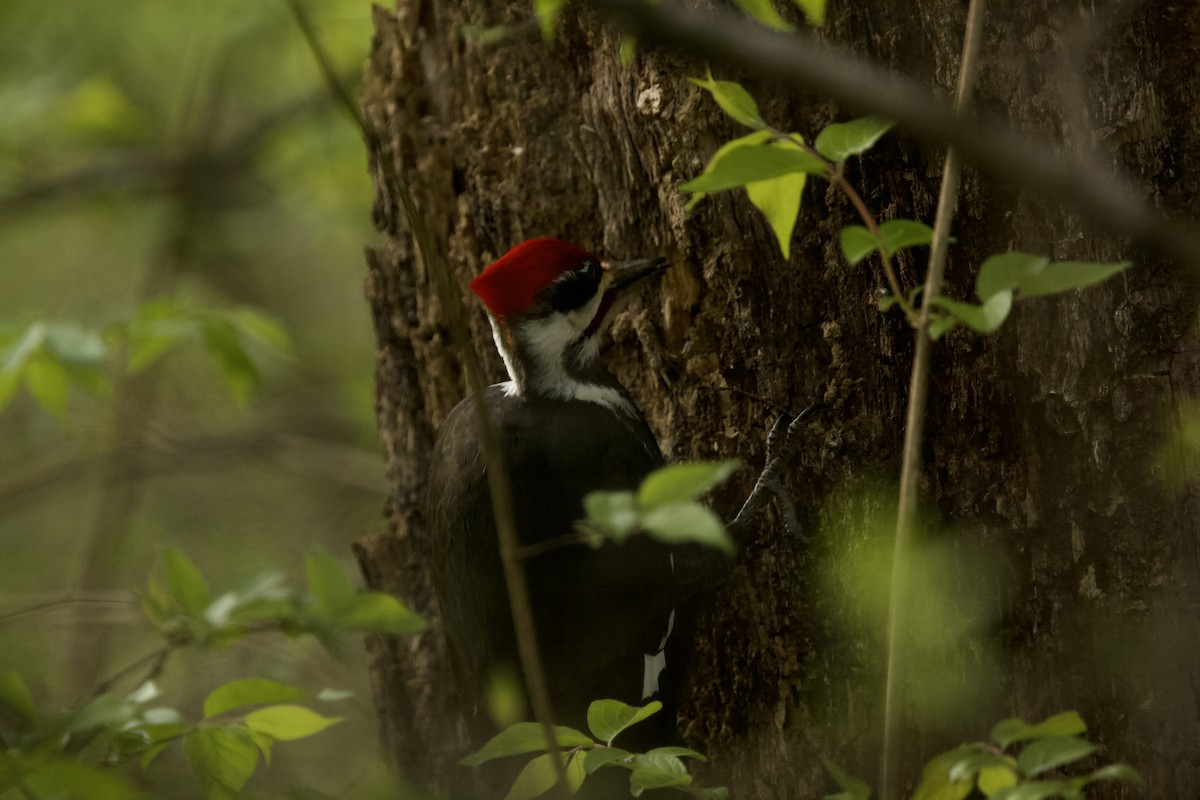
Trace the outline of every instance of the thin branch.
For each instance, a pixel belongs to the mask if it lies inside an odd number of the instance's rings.
[[[590,0],[591,4],[608,17],[623,32],[637,38],[640,45],[668,47],[705,60],[753,72],[794,90],[814,90],[859,111],[879,114],[896,121],[897,126],[923,141],[954,146],[964,159],[997,176],[1049,194],[1075,207],[1107,230],[1154,245],[1186,266],[1200,267],[1200,231],[1193,225],[1164,216],[1143,199],[1143,193],[1106,171],[1063,157],[1056,143],[1013,132],[1007,120],[958,118],[952,107],[923,85],[876,66],[803,32],[788,34],[772,31],[726,11],[686,9],[675,3],[649,3],[642,0]]]
[[[902,705],[900,695],[904,662],[902,657],[903,637],[906,630],[910,555],[915,534],[926,402],[933,342],[928,334],[932,299],[941,292],[950,229],[959,189],[960,167],[957,149],[952,147],[946,151],[923,301],[917,323],[915,352],[912,370],[902,463],[891,581],[887,642],[883,744],[880,774],[880,799],[891,800],[898,795]],[[977,73],[986,0],[971,0],[968,10],[955,105],[955,114],[965,117],[969,111]]]
[[[138,686],[157,677],[165,666],[166,661],[175,648],[173,644],[166,644],[138,658],[96,685],[85,697],[75,704],[76,708],[88,700],[93,699],[107,692],[123,679],[149,665],[145,675],[138,682]]]
[[[131,593],[126,592],[118,593],[73,593],[50,600],[30,604],[13,611],[0,614],[0,624],[8,623],[21,618],[76,605],[100,605],[129,607],[136,606],[136,601]]]
[[[534,715],[540,723],[557,772],[558,786],[567,786],[566,772],[555,732],[553,712],[537,641],[535,623],[523,564],[518,554],[520,542],[515,520],[511,486],[494,425],[487,411],[482,367],[470,342],[469,328],[463,315],[450,270],[407,186],[402,181],[378,133],[364,117],[332,69],[330,61],[300,1],[286,0],[324,74],[330,90],[359,128],[392,196],[400,200],[411,231],[418,255],[434,285],[450,336],[450,342],[462,362],[479,429],[511,612],[517,637],[518,653]]]

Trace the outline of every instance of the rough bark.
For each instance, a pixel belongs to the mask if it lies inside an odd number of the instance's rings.
[[[618,65],[618,40],[587,13],[568,12],[552,46],[538,40],[527,3],[400,1],[394,11],[379,9],[363,107],[454,266],[466,304],[468,279],[517,241],[556,235],[615,259],[660,253],[675,263],[655,294],[642,296],[614,325],[604,359],[635,396],[672,459],[741,457],[749,466],[713,502],[730,514],[753,480],[775,409],[830,404],[802,447],[788,481],[814,543],[802,549],[773,520],[740,546],[732,580],[718,591],[698,635],[685,711],[688,737],[712,755],[708,774],[741,797],[813,797],[830,788],[816,756],[826,755],[873,782],[881,727],[882,627],[862,578],[887,533],[872,521],[885,514],[897,467],[913,336],[897,318],[874,307],[883,280],[867,265],[849,269],[836,248],[838,228],[853,221],[848,204],[819,181],[810,181],[790,263],[781,258],[768,228],[740,192],[712,196],[688,213],[680,187],[736,129],[686,77],[704,68],[663,54],[641,54],[629,69]],[[980,177],[967,169],[948,275],[949,293],[966,298],[982,258],[1012,248],[1080,261],[1135,259],[1136,268],[1097,289],[1021,304],[998,335],[952,332],[935,352],[923,489],[932,522],[927,539],[941,566],[923,579],[954,602],[942,645],[915,644],[905,761],[912,780],[924,759],[960,741],[983,738],[992,722],[1010,714],[1036,719],[1070,707],[1082,712],[1109,760],[1123,759],[1140,767],[1157,799],[1200,797],[1200,580],[1195,499],[1165,489],[1156,455],[1200,383],[1195,281],[1182,269],[1093,228],[1058,201]],[[1151,2],[1127,11],[1109,30],[1087,42],[1092,3],[1041,1],[993,8],[987,29],[978,105],[1127,173],[1159,204],[1193,217],[1197,210],[1200,143],[1195,76],[1200,5]],[[388,242],[368,251],[367,293],[379,338],[377,410],[394,492],[389,530],[364,540],[359,552],[369,583],[399,593],[435,622],[417,639],[372,641],[373,674],[385,745],[409,779],[444,788],[459,746],[432,599],[420,556],[426,530],[419,499],[433,432],[464,391],[459,366],[446,344],[436,301],[376,162],[377,218]],[[833,6],[828,37],[949,92],[955,77],[965,4],[948,0],[878,0]],[[893,135],[849,171],[880,218],[931,218],[940,154]],[[776,126],[809,133],[844,115],[818,97],[784,96],[749,76],[721,75],[743,80]],[[502,374],[481,312],[471,303],[475,345],[497,380]],[[494,46],[463,39],[462,26],[516,25],[518,34]],[[922,252],[900,258],[907,286],[920,280]],[[921,674],[932,674],[945,692],[930,694]]]

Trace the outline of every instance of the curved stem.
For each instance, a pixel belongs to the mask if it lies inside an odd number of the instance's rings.
[[[917,487],[919,478],[932,345],[928,332],[931,305],[929,301],[940,292],[945,266],[949,230],[958,193],[960,168],[958,153],[952,146],[946,153],[924,293],[926,299],[917,317],[916,346],[912,370],[902,463],[891,581],[887,635],[887,664],[885,687],[883,746],[880,775],[880,799],[891,800],[898,796],[902,672],[904,663],[902,656],[903,636],[907,628],[907,609],[910,556],[916,529]],[[956,113],[963,117],[967,113],[978,67],[979,48],[986,0],[970,0],[955,105]]]
[[[831,162],[809,144],[794,136],[772,129],[772,133],[777,137],[794,143],[801,147],[805,152],[824,163],[826,179],[837,186],[848,198],[866,227],[874,237],[882,242],[882,237],[878,223],[861,196],[851,183],[846,179],[840,165]],[[878,251],[881,259],[884,275],[893,294],[909,322],[916,328],[917,322],[917,314],[905,295],[889,255],[881,246]]]

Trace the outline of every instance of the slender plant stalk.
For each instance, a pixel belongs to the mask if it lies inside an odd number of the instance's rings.
[[[880,800],[893,800],[898,794],[900,736],[902,705],[900,697],[903,677],[902,639],[907,630],[907,608],[910,573],[909,563],[916,527],[917,497],[932,346],[928,331],[931,303],[941,290],[946,259],[949,230],[958,193],[960,172],[959,158],[955,148],[951,147],[946,152],[922,307],[917,320],[916,345],[911,378],[900,483],[888,619],[883,744],[880,774]],[[978,66],[979,51],[986,0],[971,0],[968,10],[955,107],[960,118],[968,112]]]
[[[542,727],[548,750],[553,753],[560,787],[566,787],[566,772],[557,739],[544,669],[537,645],[536,630],[524,567],[519,555],[520,543],[515,521],[511,486],[495,428],[488,414],[484,399],[485,386],[482,367],[470,343],[469,328],[461,310],[462,305],[450,278],[449,266],[433,242],[433,237],[408,188],[401,180],[383,145],[382,139],[365,118],[338,78],[300,0],[287,0],[288,5],[320,67],[332,93],[356,124],[376,161],[391,194],[400,201],[412,232],[418,255],[433,282],[450,335],[451,344],[462,362],[477,419],[486,466],[504,573],[517,640],[519,657],[534,715]]]

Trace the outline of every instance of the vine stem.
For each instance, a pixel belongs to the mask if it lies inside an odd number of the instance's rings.
[[[887,628],[887,663],[885,683],[883,746],[880,771],[880,800],[894,800],[898,795],[903,672],[902,644],[907,627],[907,611],[910,559],[916,527],[917,495],[930,367],[933,341],[928,334],[931,300],[939,294],[944,275],[950,226],[959,189],[960,165],[956,148],[949,147],[945,157],[923,302],[917,318],[915,351],[912,370],[901,470]],[[954,112],[961,118],[968,113],[978,68],[979,54],[986,0],[969,0]]]
[[[485,386],[482,366],[470,342],[469,327],[463,315],[459,294],[451,279],[450,265],[436,246],[426,221],[373,124],[366,119],[333,70],[332,64],[300,0],[285,0],[318,64],[333,96],[356,124],[392,198],[399,200],[408,223],[418,257],[434,286],[453,347],[460,359],[477,420],[488,479],[503,569],[518,646],[518,655],[534,715],[542,728],[548,751],[552,753],[560,790],[565,792],[567,784],[566,768],[557,739],[546,677],[537,644],[536,629],[524,567],[519,555],[520,543],[516,526],[511,485],[495,427],[488,413],[484,398]]]
[[[788,141],[801,147],[806,153],[823,162],[826,179],[837,186],[850,201],[867,229],[881,244],[878,252],[881,259],[884,275],[895,298],[910,324],[916,327],[918,317],[902,288],[889,255],[882,246],[882,237],[877,221],[856,189],[845,177],[841,166],[830,161],[812,146],[796,137],[774,129],[770,129],[776,138]]]

